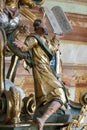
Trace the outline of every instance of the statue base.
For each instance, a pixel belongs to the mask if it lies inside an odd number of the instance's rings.
[[[5,125],[1,125],[0,123],[0,130],[38,130],[37,127],[32,125],[28,123],[27,124],[25,123],[23,124],[17,124]],[[63,125],[69,125],[67,123],[63,124],[64,123],[45,123],[44,128],[44,130],[48,130],[50,126],[51,128],[51,130],[58,130],[59,127],[59,129],[60,130],[60,127]],[[54,127],[55,126],[57,127]]]
[[[0,130],[33,130],[31,129],[31,124],[26,124],[25,122],[24,124],[11,124],[11,125],[0,125]],[[34,130],[34,129],[33,129]],[[36,130],[36,129],[35,129]]]

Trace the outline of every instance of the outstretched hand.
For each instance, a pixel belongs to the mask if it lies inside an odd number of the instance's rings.
[[[17,47],[21,49],[23,47],[23,43],[20,41],[16,39],[14,42],[14,43]]]

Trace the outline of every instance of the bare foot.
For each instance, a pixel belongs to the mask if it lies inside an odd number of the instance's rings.
[[[43,123],[42,119],[38,118],[36,118],[36,123],[38,127],[38,130],[43,130],[43,129],[44,121]]]

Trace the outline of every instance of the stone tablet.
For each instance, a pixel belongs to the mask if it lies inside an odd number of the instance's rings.
[[[56,6],[55,6],[51,9],[59,25],[62,30],[63,34],[69,33],[72,32],[73,29],[69,22],[68,18],[66,16],[61,8],[62,7]]]
[[[52,11],[53,10],[48,9],[47,7],[43,7],[44,12],[45,12],[50,24],[51,24],[53,31],[55,34],[62,34],[63,33],[61,28],[58,22],[57,21],[57,20],[54,15]]]

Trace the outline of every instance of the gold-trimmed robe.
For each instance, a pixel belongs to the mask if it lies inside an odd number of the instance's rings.
[[[63,87],[58,80],[54,75],[51,69],[50,68],[50,62],[49,58],[47,54],[39,44],[36,38],[34,37],[28,37],[25,42],[26,44],[27,45],[23,44],[25,45],[20,49],[23,51],[29,51],[27,50],[32,49],[32,55],[34,63],[33,71],[34,83],[35,92],[36,104],[37,106],[44,102],[45,103],[46,103],[56,98],[62,101],[63,104],[66,103],[66,98],[65,93],[63,89]],[[47,43],[52,53],[55,53],[58,49],[56,44],[52,44],[49,42]],[[44,38],[40,37],[42,40],[46,40]]]

